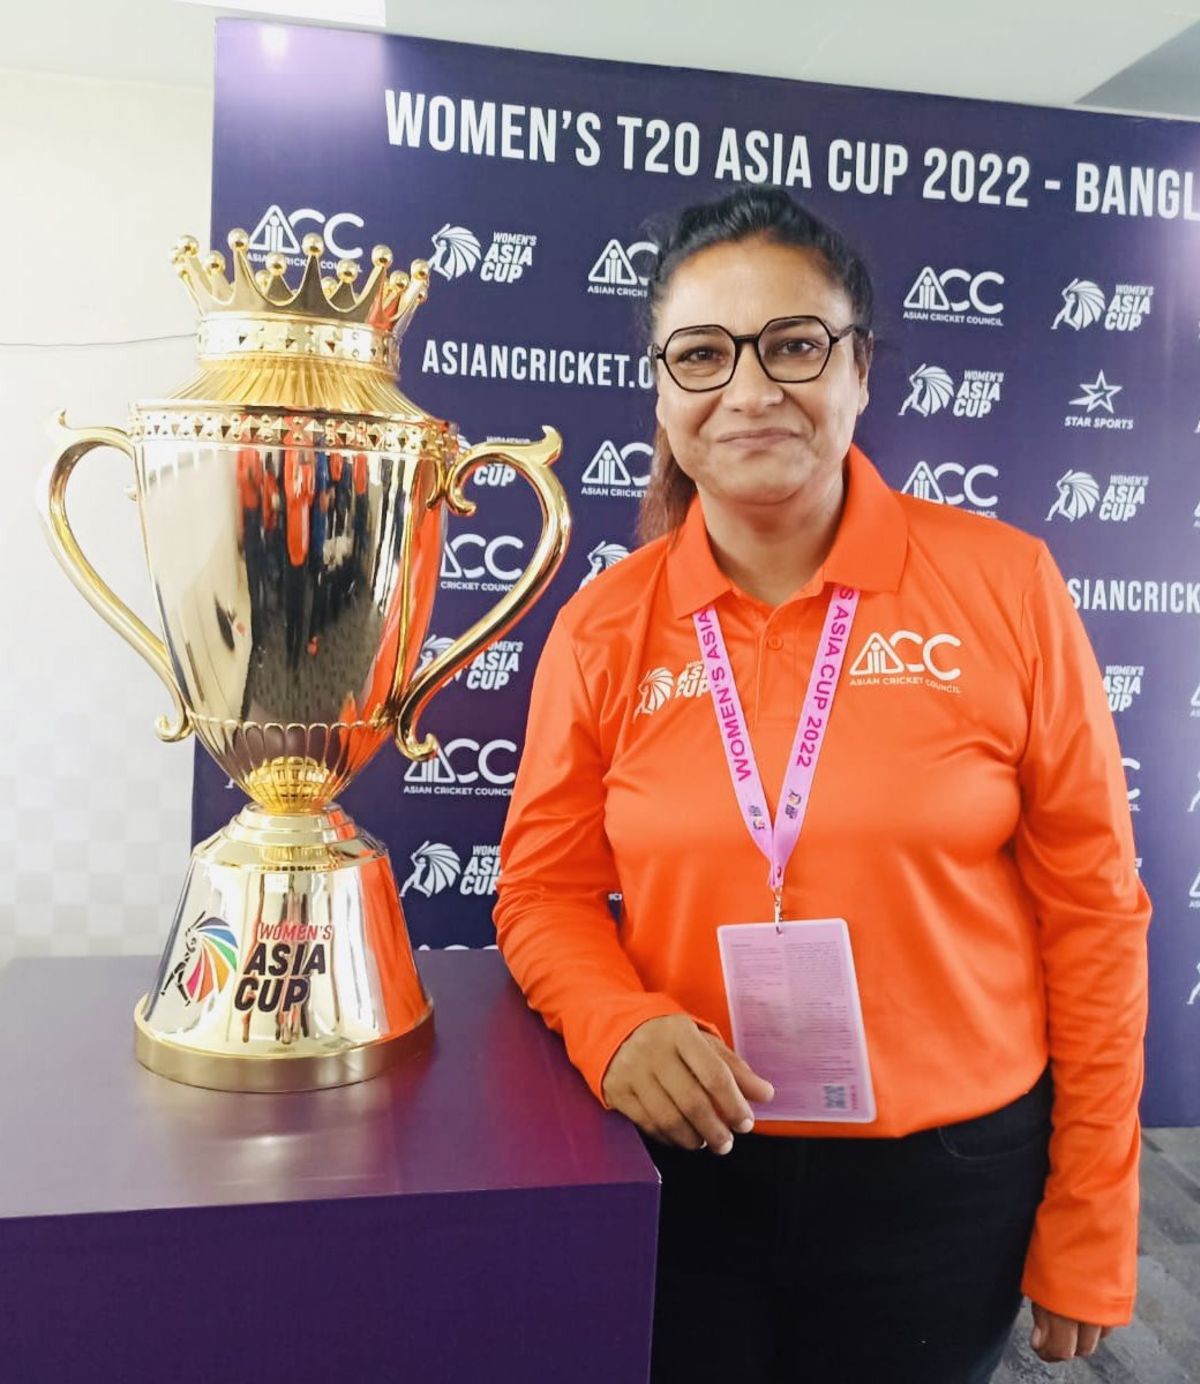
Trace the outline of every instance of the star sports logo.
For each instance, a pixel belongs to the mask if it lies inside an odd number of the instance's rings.
[[[1052,330],[1063,326],[1079,332],[1101,321],[1105,331],[1131,332],[1139,328],[1152,311],[1154,286],[1117,283],[1111,296],[1095,281],[1075,278],[1061,291],[1062,305],[1052,324]]]
[[[948,407],[954,416],[976,419],[987,417],[1000,399],[1005,372],[973,369],[965,370],[960,383],[956,384],[953,376],[941,366],[923,363],[908,378],[910,390],[899,410],[901,416],[911,411],[928,418]]]
[[[1118,415],[1114,403],[1116,396],[1124,390],[1122,385],[1110,383],[1102,369],[1093,382],[1082,381],[1079,386],[1081,393],[1069,401],[1072,408],[1083,409],[1082,413],[1065,415],[1064,423],[1066,427],[1101,428],[1117,430],[1133,430],[1134,419]]]
[[[1102,521],[1122,523],[1130,521],[1146,503],[1149,479],[1146,475],[1112,474],[1102,492],[1100,484],[1090,473],[1080,470],[1068,470],[1057,482],[1057,498],[1047,514],[1046,523],[1059,516],[1072,523],[1096,512],[1096,517]]]

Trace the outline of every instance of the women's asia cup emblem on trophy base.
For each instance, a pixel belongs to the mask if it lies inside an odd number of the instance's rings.
[[[149,1069],[190,1084],[239,1091],[297,1090],[346,1084],[370,1077],[430,1037],[433,1011],[416,970],[386,849],[356,827],[333,799],[390,737],[413,760],[437,753],[434,737],[416,735],[416,721],[433,694],[537,601],[563,558],[570,523],[564,492],[549,468],[562,444],[551,428],[538,443],[460,448],[454,426],[423,413],[396,388],[400,336],[428,291],[428,265],[390,274],[391,253],[377,246],[366,287],[356,293],[357,265],[343,260],[334,278],[320,278],[321,238],[306,237],[303,281],[289,289],[281,254],[252,269],[245,232],[232,232],[233,283],[218,252],[201,257],[195,240],[182,240],[172,258],[200,310],[198,375],[174,396],[132,406],[129,430],[57,426],[63,445],[42,496],[43,515],[55,553],[88,602],[155,668],[175,706],[156,728],[167,742],[194,734],[252,802],[218,833],[196,847],[157,978],[135,1011],[136,1055]],[[446,513],[473,514],[463,486],[475,468],[498,459],[529,481],[540,503],[544,527],[529,566],[494,608],[427,665],[417,670],[439,579]],[[104,445],[125,451],[134,463],[144,543],[164,637],[160,639],[107,588],[78,546],[64,508],[68,479],[85,454]]]

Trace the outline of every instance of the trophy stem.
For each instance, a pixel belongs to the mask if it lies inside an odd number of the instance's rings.
[[[154,986],[135,1009],[135,1053],[152,1071],[187,1084],[234,1091],[291,1091],[343,1085],[368,1079],[432,1040],[432,1005],[417,974],[387,849],[358,828],[335,803],[321,811],[278,815],[251,805],[196,849]]]

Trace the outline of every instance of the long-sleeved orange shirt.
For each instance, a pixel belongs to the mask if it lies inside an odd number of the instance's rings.
[[[640,1023],[682,1011],[731,1038],[715,929],[770,917],[767,865],[742,824],[700,662],[692,613],[715,602],[773,815],[832,583],[847,583],[862,594],[803,832],[785,873],[785,917],[845,917],[851,936],[879,1115],[872,1125],[758,1121],[759,1134],[891,1137],[982,1114],[1017,1098],[1051,1060],[1055,1087],[1050,1174],[1027,1259],[1023,1291],[1054,1312],[1099,1324],[1122,1324],[1132,1313],[1136,1264],[1138,1120],[1146,998],[1145,935],[1150,905],[1138,877],[1120,752],[1098,669],[1079,618],[1045,544],[1004,524],[893,493],[857,448],[850,449],[844,514],[825,565],[803,589],[774,609],[738,590],[715,564],[697,502],[678,535],[648,543],[565,604],[548,639],[533,686],[528,732],[504,835],[495,919],[500,948],[529,1002],[565,1040],[568,1054],[598,1096],[612,1054]],[[618,925],[607,903],[612,891],[624,896]]]

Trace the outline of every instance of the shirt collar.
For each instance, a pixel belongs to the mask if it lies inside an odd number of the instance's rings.
[[[820,571],[821,584],[832,581],[864,591],[897,591],[907,552],[907,520],[901,503],[860,448],[852,445],[847,456],[845,505],[832,548]],[[681,619],[708,605],[734,587],[713,558],[699,500],[694,498],[667,558],[668,591],[675,616]]]

